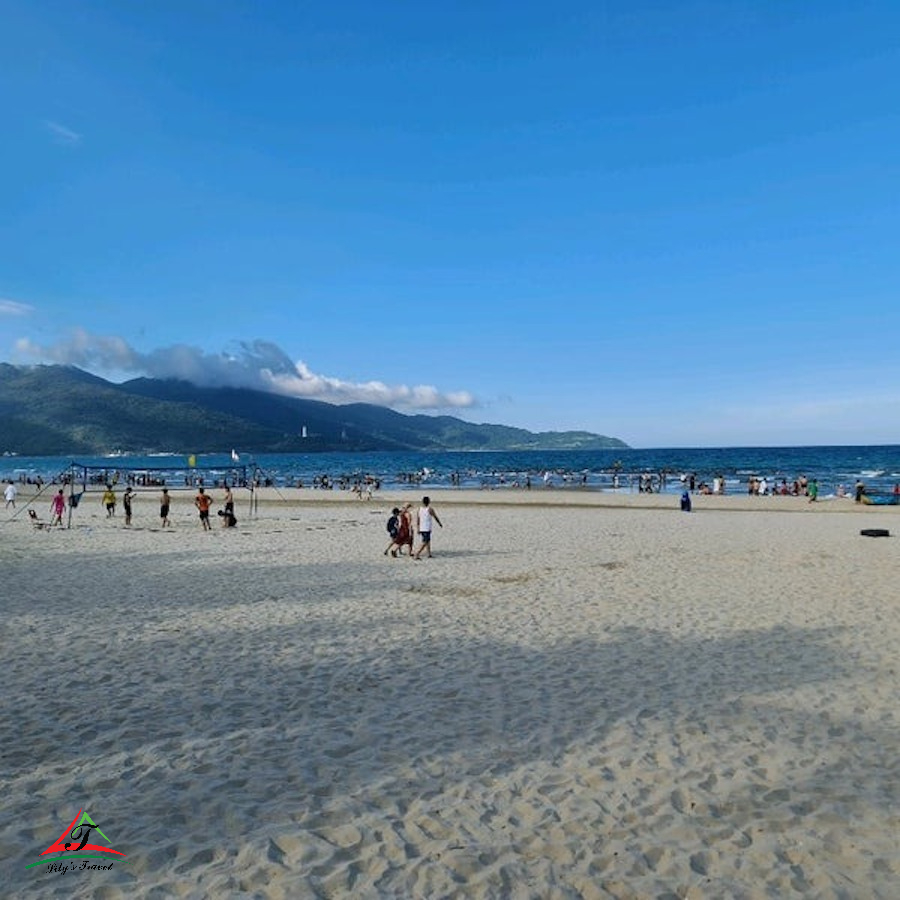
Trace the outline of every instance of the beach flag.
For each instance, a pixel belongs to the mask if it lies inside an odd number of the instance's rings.
[[[240,458],[239,455],[236,451],[237,450],[232,449],[231,454],[232,461],[237,462],[238,462]]]
[[[192,467],[196,466],[196,457],[194,454],[190,454],[188,458],[188,464],[191,468]]]

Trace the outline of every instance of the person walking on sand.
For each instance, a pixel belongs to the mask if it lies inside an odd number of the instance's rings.
[[[4,496],[7,510],[11,506],[14,510],[16,506],[17,488],[13,481],[9,480],[4,492]]]
[[[406,503],[400,510],[399,517],[398,532],[396,540],[397,550],[397,555],[402,555],[405,546],[411,559],[413,555],[413,550],[414,534],[412,526],[412,515],[410,511],[412,507],[411,503]]]
[[[170,507],[170,496],[167,488],[163,488],[161,497],[160,498],[160,517],[163,528],[170,527],[169,515]]]
[[[194,501],[195,505],[199,511],[199,518],[204,531],[209,531],[211,528],[209,517],[209,510],[211,505],[212,499],[207,493],[206,495],[204,487],[200,487]]]
[[[108,518],[115,516],[116,499],[115,494],[110,484],[107,484],[101,499],[101,503],[105,506]]]
[[[397,555],[397,540],[399,531],[400,511],[399,507],[394,507],[385,527],[390,535],[391,541],[384,551],[385,557],[389,554],[395,558]]]
[[[61,487],[51,501],[51,512],[53,517],[50,525],[57,525],[62,526],[62,517],[66,507],[64,492]]]
[[[415,554],[414,559],[419,560],[423,551],[427,551],[427,555],[430,559],[432,555],[431,548],[431,535],[434,521],[442,528],[442,523],[437,514],[430,505],[430,497],[424,496],[422,502],[422,506],[419,507],[417,515],[418,525],[418,529],[421,541],[421,545]]]
[[[132,502],[134,493],[130,485],[129,485],[123,494],[123,505],[125,516],[125,526],[130,526],[132,519]]]

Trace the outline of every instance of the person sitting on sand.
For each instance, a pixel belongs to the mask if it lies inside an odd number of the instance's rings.
[[[232,510],[226,509],[217,511],[217,515],[222,518],[222,527],[235,527],[237,523],[237,520]]]

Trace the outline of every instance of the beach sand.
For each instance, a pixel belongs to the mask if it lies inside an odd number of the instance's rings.
[[[187,493],[176,495],[172,529],[160,530],[155,492],[137,496],[133,528],[106,517],[97,494],[84,497],[70,530],[34,529],[23,514],[0,526],[3,666],[1,877],[8,897],[784,898],[896,898],[900,881],[900,760],[897,755],[899,511],[796,498],[698,497],[692,514],[678,512],[678,497],[554,492],[435,492],[432,501],[445,526],[435,531],[433,560],[385,558],[389,509],[410,494],[377,495],[372,501],[310,491],[267,491],[254,518],[238,494],[238,528],[201,532]],[[58,873],[30,867],[83,808],[124,858],[107,871]],[[892,529],[887,540],[859,536],[869,526]],[[49,494],[35,505],[46,521]]]

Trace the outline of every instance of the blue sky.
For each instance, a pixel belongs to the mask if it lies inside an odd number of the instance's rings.
[[[260,386],[336,402],[360,400],[542,430],[584,429],[619,437],[636,447],[896,443],[900,408],[900,307],[895,298],[900,277],[900,5],[890,2],[337,3],[0,0],[0,111],[0,360],[17,363],[70,362],[116,380],[144,374]]]

